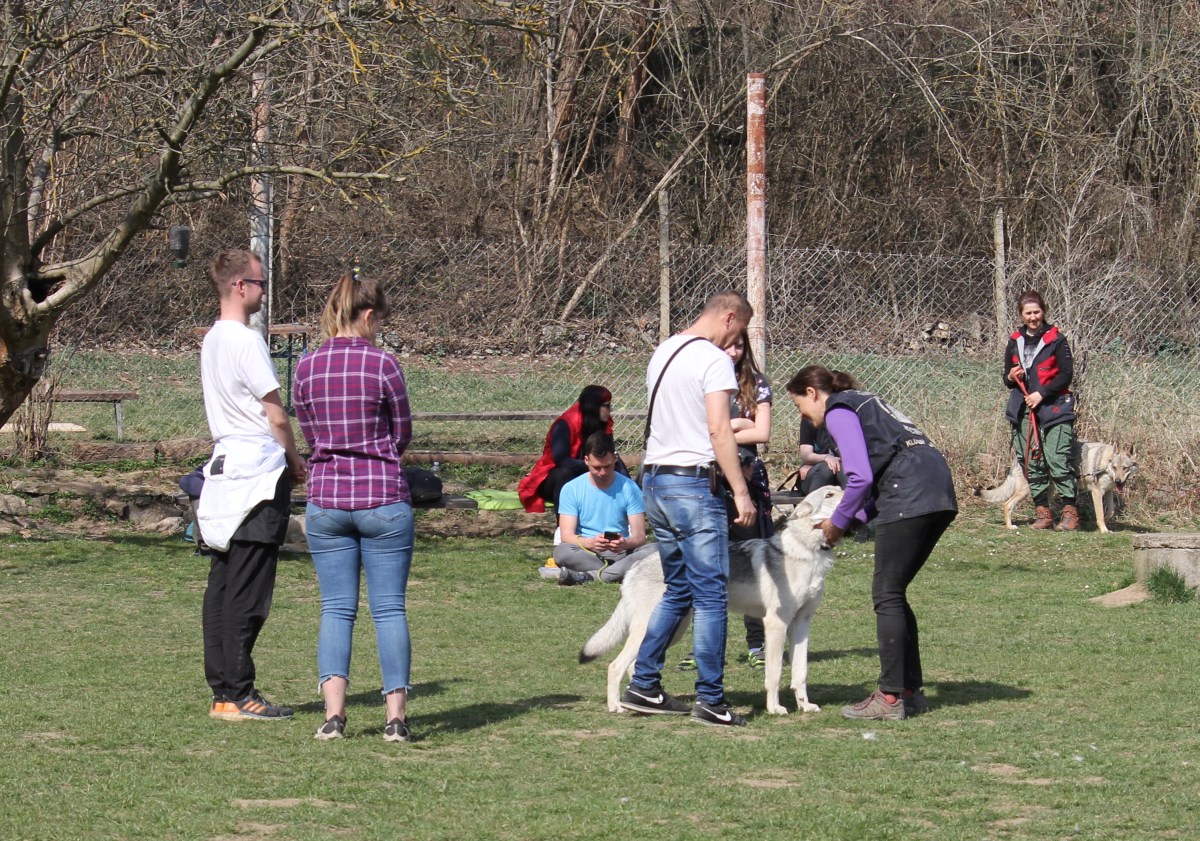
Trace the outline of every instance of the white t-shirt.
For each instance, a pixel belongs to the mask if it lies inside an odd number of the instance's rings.
[[[715,458],[707,423],[705,395],[714,392],[735,393],[737,386],[733,363],[729,356],[714,344],[703,339],[687,345],[671,362],[664,375],[654,402],[650,433],[645,454],[645,463],[688,467],[713,463]],[[651,358],[647,371],[647,393],[649,397],[666,363],[679,347],[695,337],[680,333],[661,343]]]
[[[205,409],[210,430],[215,444],[230,436],[273,437],[261,400],[280,388],[267,346],[260,333],[235,320],[218,320],[204,337],[201,353],[201,373]]]

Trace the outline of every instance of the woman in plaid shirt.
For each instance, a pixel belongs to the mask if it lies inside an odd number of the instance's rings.
[[[411,499],[400,459],[412,435],[411,416],[403,372],[393,355],[375,346],[376,333],[390,310],[381,283],[347,274],[336,284],[321,318],[322,346],[298,362],[294,387],[296,412],[304,437],[311,448],[306,525],[308,542],[319,581],[322,603],[317,660],[327,718],[315,736],[320,740],[339,738],[344,732],[352,634],[358,607],[360,569],[366,573],[369,610],[374,622],[387,711],[384,738],[388,741],[410,741],[405,709],[410,676],[410,643],[405,597],[414,539]]]

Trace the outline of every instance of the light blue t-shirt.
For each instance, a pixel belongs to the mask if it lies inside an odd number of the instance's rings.
[[[620,474],[616,474],[613,483],[603,491],[594,485],[589,474],[585,473],[566,484],[560,492],[559,513],[575,516],[577,520],[577,534],[583,537],[592,537],[607,531],[616,531],[629,538],[628,519],[630,515],[644,514],[645,510],[642,492],[635,482]]]

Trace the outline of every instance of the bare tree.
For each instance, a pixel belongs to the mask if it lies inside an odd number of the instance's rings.
[[[488,63],[464,35],[491,27],[522,29],[521,9],[499,0],[457,4],[393,3],[374,0],[340,3],[270,0],[251,2],[184,3],[149,0],[2,0],[0,8],[0,246],[0,423],[9,418],[41,377],[49,357],[51,333],[63,313],[89,296],[133,241],[165,213],[182,213],[189,203],[226,196],[251,175],[266,173],[317,180],[352,204],[364,190],[402,180],[413,159],[443,145],[444,136],[476,110],[470,82]],[[281,121],[296,115],[299,134],[282,132],[266,162],[249,156],[249,73],[269,66]]]

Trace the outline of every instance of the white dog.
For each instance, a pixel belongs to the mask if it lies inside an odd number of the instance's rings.
[[[1136,456],[1132,450],[1122,450],[1109,443],[1077,442],[1074,455],[1079,493],[1087,490],[1091,494],[1099,532],[1108,533],[1107,518],[1113,515],[1115,507],[1114,493],[1121,493],[1137,469]],[[1014,459],[1010,470],[1003,483],[995,488],[975,489],[973,494],[987,501],[1003,505],[1006,529],[1018,529],[1011,519],[1016,506],[1031,493],[1021,465]]]
[[[834,486],[815,489],[794,509],[783,530],[769,539],[749,540],[730,544],[729,612],[763,618],[765,629],[765,682],[768,714],[788,714],[779,699],[785,632],[790,643],[792,684],[799,710],[815,712],[821,709],[807,698],[807,652],[811,620],[823,596],[825,576],[834,564],[834,554],[815,525],[830,516],[842,498],[843,490]],[[620,600],[610,619],[585,643],[578,656],[581,663],[589,662],[625,641],[624,647],[607,669],[607,704],[611,712],[623,712],[619,699],[622,677],[631,672],[653,611],[666,589],[658,553],[646,556],[627,573],[622,583]],[[670,644],[677,642],[690,623],[690,614]]]

